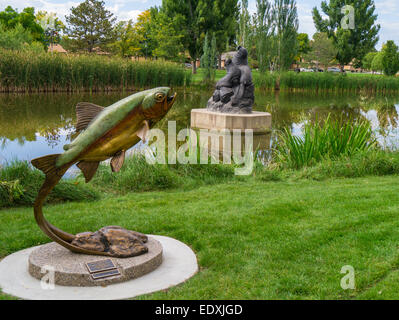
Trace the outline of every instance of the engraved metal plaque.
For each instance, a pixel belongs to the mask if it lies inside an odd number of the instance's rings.
[[[113,269],[116,269],[116,267],[112,260],[110,259],[105,259],[107,260],[102,260],[88,263],[86,264],[88,269],[90,273],[94,273],[98,272],[105,271]]]
[[[114,269],[112,270],[101,272],[99,272],[92,274],[92,278],[95,280],[97,280],[120,275],[120,273],[118,269]]]
[[[120,272],[114,263],[111,259],[107,259],[105,260],[101,260],[88,263],[86,263],[86,265],[91,275],[94,280],[104,279],[109,277],[120,276],[121,274]]]

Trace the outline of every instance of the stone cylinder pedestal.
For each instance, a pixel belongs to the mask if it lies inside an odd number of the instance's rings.
[[[247,151],[249,146],[251,151],[262,150],[266,150],[270,149],[272,121],[272,117],[270,113],[262,112],[254,112],[250,114],[228,114],[210,111],[206,109],[193,109],[191,112],[191,128],[200,132],[200,143],[207,143],[207,147],[211,155],[223,156],[227,158],[235,152],[243,154]],[[245,137],[247,131],[252,140],[248,141],[249,137]]]

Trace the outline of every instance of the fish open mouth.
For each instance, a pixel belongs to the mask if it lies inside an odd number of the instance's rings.
[[[171,107],[174,103],[176,99],[177,95],[176,91],[173,95],[168,97],[167,100],[168,107]]]

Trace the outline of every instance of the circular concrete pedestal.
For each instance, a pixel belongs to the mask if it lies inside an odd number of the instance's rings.
[[[74,253],[54,242],[41,246],[33,251],[29,257],[29,273],[37,279],[41,280],[46,273],[53,272],[52,276],[56,285],[85,287],[92,286],[101,286],[128,281],[142,276],[153,271],[162,264],[162,246],[159,241],[149,237],[146,246],[149,248],[147,253],[139,256],[128,258],[113,258],[100,256],[80,254]],[[87,263],[100,262],[106,261],[110,259],[113,262],[119,275],[109,277],[95,280],[87,267]]]
[[[194,253],[188,246],[181,242],[171,238],[160,236],[149,236],[161,243],[163,251],[163,259],[161,265],[153,271],[135,279],[121,283],[104,286],[80,287],[72,287],[56,285],[52,286],[44,281],[38,280],[30,275],[28,269],[28,262],[30,254],[41,247],[30,248],[20,251],[6,257],[0,263],[0,287],[4,293],[17,297],[25,299],[38,300],[102,300],[125,299],[170,288],[184,282],[197,273],[198,269],[197,259]]]

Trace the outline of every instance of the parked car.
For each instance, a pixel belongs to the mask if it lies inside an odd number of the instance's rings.
[[[187,68],[192,68],[192,64],[188,63],[186,63],[183,65]]]
[[[341,71],[341,69],[335,67],[331,67],[326,71],[334,73],[340,73]]]
[[[303,72],[314,72],[314,70],[313,69],[301,68],[300,67],[300,71]]]

